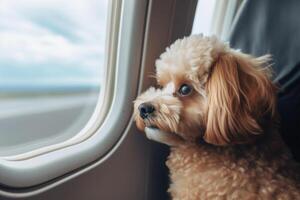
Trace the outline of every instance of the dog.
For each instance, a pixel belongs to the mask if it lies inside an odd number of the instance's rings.
[[[156,76],[158,88],[151,87],[137,98],[134,103],[134,118],[139,129],[145,132],[147,137],[152,140],[169,145],[171,150],[166,163],[169,169],[171,182],[168,190],[173,200],[246,199],[300,199],[300,172],[299,164],[295,162],[289,150],[282,140],[278,131],[279,123],[276,107],[276,93],[277,89],[271,81],[270,56],[255,57],[230,48],[229,44],[223,42],[213,36],[195,35],[176,40],[156,61]]]

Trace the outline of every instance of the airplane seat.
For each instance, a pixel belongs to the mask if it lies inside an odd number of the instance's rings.
[[[280,0],[247,0],[243,2],[233,23],[231,33],[228,40],[233,48],[241,49],[243,52],[258,56],[271,53],[274,73],[273,81],[280,86],[278,94],[278,109],[280,116],[280,122],[282,137],[290,148],[295,158],[300,162],[300,36],[300,11],[300,0],[294,0],[284,1]]]

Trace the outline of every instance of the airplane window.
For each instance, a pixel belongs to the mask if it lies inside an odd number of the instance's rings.
[[[63,141],[77,134],[89,120],[96,106],[101,91],[101,86],[104,79],[104,63],[107,20],[108,0],[74,0],[70,1],[54,0],[1,0],[0,5],[0,131],[0,156],[7,156]]]

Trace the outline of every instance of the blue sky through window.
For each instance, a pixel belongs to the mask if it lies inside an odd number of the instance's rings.
[[[103,78],[103,73],[107,12],[107,0],[4,0],[0,0],[0,92],[6,89],[13,88],[23,88],[31,86],[66,86],[99,85]]]

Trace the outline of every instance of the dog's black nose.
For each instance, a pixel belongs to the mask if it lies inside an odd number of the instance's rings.
[[[146,118],[155,111],[155,109],[153,105],[149,103],[143,103],[138,107],[140,114],[141,118],[144,119]]]

